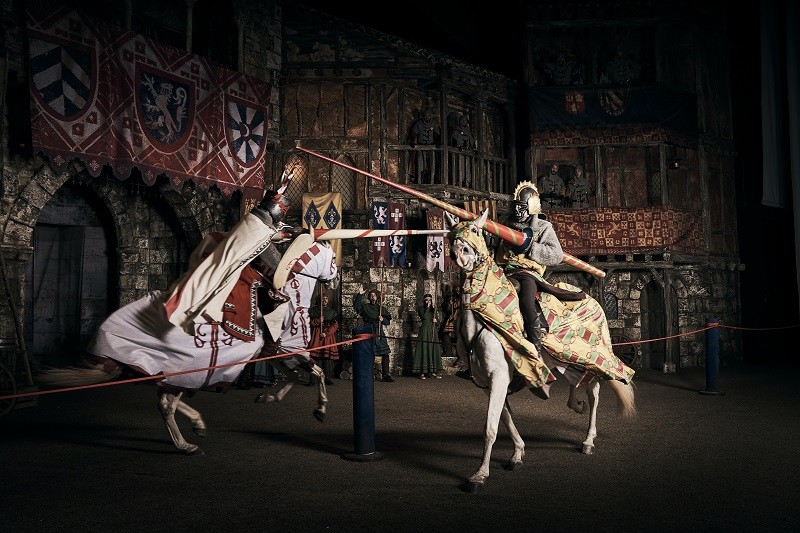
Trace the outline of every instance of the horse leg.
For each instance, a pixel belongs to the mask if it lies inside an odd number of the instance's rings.
[[[318,401],[317,406],[312,415],[320,422],[324,422],[326,411],[326,406],[328,401],[326,385],[325,381],[326,377],[321,367],[315,364],[311,370],[311,374],[318,384]]]
[[[585,454],[590,455],[594,453],[594,440],[597,434],[596,426],[597,414],[597,410],[599,402],[600,381],[594,380],[587,385],[587,393],[589,405],[589,425],[587,437],[582,444],[582,453]]]
[[[255,398],[255,403],[263,403],[280,402],[286,395],[298,380],[299,376],[299,370],[296,368],[286,372],[286,377],[287,381],[273,394],[261,393]]]
[[[496,440],[501,414],[505,408],[505,402],[508,385],[507,379],[505,384],[500,383],[496,383],[488,389],[484,389],[489,397],[487,414],[485,426],[483,458],[480,467],[477,472],[468,478],[466,485],[466,490],[473,493],[480,492],[484,485],[485,481],[489,475],[489,469],[493,444]]]
[[[177,411],[188,417],[191,421],[193,432],[199,436],[204,437],[207,435],[207,429],[204,420],[199,412],[191,407],[182,400],[178,400],[177,407]]]
[[[569,396],[567,404],[569,408],[579,414],[583,414],[585,412],[587,403],[585,401],[578,399],[576,394],[577,390],[577,387],[573,385],[570,385]]]
[[[175,415],[182,393],[176,395],[160,390],[158,406],[171,437],[176,448],[188,455],[203,455],[202,451],[197,445],[191,444],[184,440],[175,420]]]
[[[507,470],[515,470],[517,466],[522,465],[525,452],[525,444],[513,421],[510,407],[506,397],[500,417],[501,420],[510,433],[514,446],[514,451],[511,457],[504,467]]]

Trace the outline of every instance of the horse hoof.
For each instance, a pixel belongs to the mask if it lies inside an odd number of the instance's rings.
[[[198,446],[192,446],[194,447],[184,450],[184,454],[188,456],[201,456],[205,455],[202,449]]]
[[[594,445],[590,445],[584,444],[582,447],[582,453],[588,455],[593,455],[594,453],[595,446]]]
[[[325,417],[325,413],[319,410],[314,410],[313,415],[317,421],[322,422],[324,422]]]
[[[504,469],[508,471],[514,471],[517,467],[521,465],[521,463],[519,462],[508,461],[504,466]]]
[[[483,489],[484,483],[479,483],[467,481],[462,485],[462,491],[472,494],[482,493]]]
[[[197,435],[201,437],[205,437],[207,436],[207,432],[206,428],[193,428],[193,432]]]
[[[275,395],[265,393],[261,393],[255,398],[254,402],[257,403],[268,403],[272,402],[277,401]]]

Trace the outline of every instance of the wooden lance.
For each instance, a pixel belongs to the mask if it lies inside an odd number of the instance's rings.
[[[448,233],[448,230],[438,230],[392,229],[339,229],[335,228],[329,229],[324,229],[310,228],[309,232],[314,240],[330,240],[341,239],[364,238],[416,235],[444,235]]]
[[[426,194],[349,165],[313,151],[309,150],[298,145],[297,149],[314,156],[369,177],[379,182],[421,199],[463,220],[475,220],[480,216]],[[491,220],[487,220],[484,229],[490,233],[516,246],[522,246],[529,237],[524,233]],[[604,278],[606,274],[601,270],[565,252],[562,258],[563,262],[600,278]]]

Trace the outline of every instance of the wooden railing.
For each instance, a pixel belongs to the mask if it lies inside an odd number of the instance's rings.
[[[451,186],[478,191],[511,194],[514,187],[511,171],[512,167],[510,160],[501,158],[488,156],[472,151],[443,146],[418,145],[413,147],[405,145],[398,145],[388,148],[397,152],[400,182],[409,185],[432,185]]]

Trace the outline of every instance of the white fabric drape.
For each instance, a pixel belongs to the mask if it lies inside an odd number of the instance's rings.
[[[800,10],[794,0],[785,2],[786,10],[785,15],[786,41],[787,89],[789,112],[789,156],[791,172],[791,182],[793,206],[793,220],[795,240],[795,264],[800,266],[800,38],[798,38],[798,28],[800,28]],[[800,269],[796,269],[797,287],[800,293]]]
[[[780,4],[773,2],[760,2],[761,42],[761,96],[762,118],[762,171],[763,177],[762,204],[774,207],[786,207],[787,199],[784,160],[782,156],[785,140],[785,111],[783,107],[783,92],[784,84],[779,45],[780,35],[777,12],[780,8]]]

